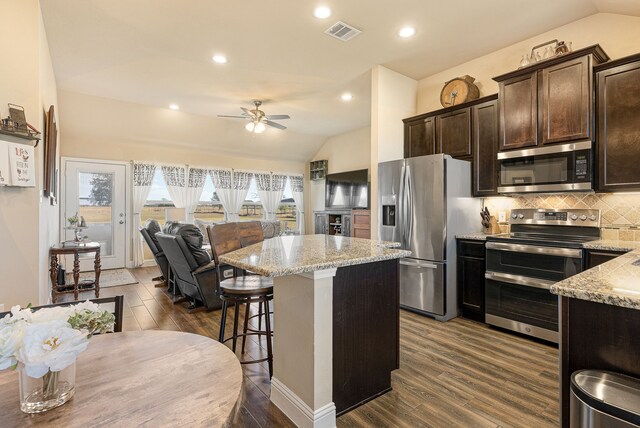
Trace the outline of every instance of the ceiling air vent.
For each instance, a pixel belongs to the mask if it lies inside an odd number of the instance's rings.
[[[361,31],[343,22],[338,21],[325,31],[325,34],[327,34],[342,41],[348,41],[356,36],[361,33]]]

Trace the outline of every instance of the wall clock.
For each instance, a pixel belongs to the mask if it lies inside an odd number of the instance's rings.
[[[479,98],[479,88],[474,84],[475,78],[467,75],[455,78],[445,83],[440,95],[440,101],[443,107],[450,107],[474,100]]]

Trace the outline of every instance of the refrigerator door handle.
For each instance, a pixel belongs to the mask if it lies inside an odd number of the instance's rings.
[[[401,172],[399,193],[398,204],[398,223],[397,227],[399,228],[400,234],[401,248],[406,248],[405,229],[405,194],[406,164],[403,164]]]
[[[405,194],[406,192],[407,210],[406,214],[407,228],[406,226],[407,233],[407,237],[406,241],[407,243],[407,249],[410,249],[413,225],[413,212],[412,189],[412,183],[410,166],[407,164],[406,171],[406,187]]]

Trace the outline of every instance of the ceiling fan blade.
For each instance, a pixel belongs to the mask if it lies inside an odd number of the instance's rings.
[[[243,116],[225,115],[219,115],[216,117],[225,118],[236,118],[245,119],[249,119],[249,117],[247,116]]]
[[[252,111],[246,108],[242,107],[240,107],[243,111],[246,114],[252,117],[255,117],[255,113]]]
[[[290,116],[288,115],[265,115],[266,119],[275,120],[279,120],[290,119]]]
[[[264,123],[269,126],[282,130],[287,129],[286,126],[280,124],[269,120],[265,120]]]

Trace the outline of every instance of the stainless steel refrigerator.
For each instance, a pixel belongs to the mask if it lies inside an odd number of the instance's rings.
[[[444,322],[458,315],[456,276],[456,234],[480,231],[480,220],[481,200],[471,196],[471,163],[453,159],[446,155],[438,154],[382,163],[378,164],[378,212],[379,240],[401,242],[402,248],[412,252],[411,257],[400,260],[400,303],[402,307],[432,316]]]

